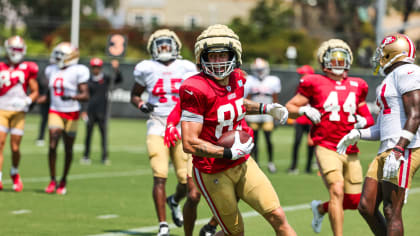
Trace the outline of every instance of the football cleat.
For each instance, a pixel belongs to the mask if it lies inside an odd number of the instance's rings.
[[[1,181],[0,182],[0,190],[3,190],[3,185]]]
[[[58,189],[57,187],[56,193],[60,195],[65,195],[66,193],[66,182],[62,181],[61,180]]]
[[[45,192],[49,194],[54,193],[56,189],[56,181],[52,180],[51,180],[48,186],[46,187]]]
[[[209,224],[205,224],[207,225],[204,225],[201,229],[199,233],[199,236],[211,236],[215,235],[217,226],[213,226]]]
[[[312,226],[313,229],[315,233],[320,233],[322,225],[322,220],[323,222],[324,215],[321,215],[318,210],[318,206],[322,203],[320,200],[313,200],[311,203],[311,207],[313,215]]]
[[[13,181],[13,189],[15,192],[19,192],[23,190],[23,184],[22,182],[19,174],[14,174],[16,175],[11,175],[11,177]]]
[[[268,169],[270,173],[275,173],[277,170],[275,164],[272,162],[268,162]]]
[[[165,222],[161,222],[159,226],[159,231],[157,235],[158,236],[170,236],[169,231],[169,227],[167,223]]]
[[[179,204],[175,203],[174,199],[174,195],[171,195],[166,199],[167,203],[168,204],[170,208],[172,213],[172,217],[173,221],[176,226],[181,227],[183,224],[183,217],[182,212],[180,208]]]
[[[91,165],[91,159],[87,157],[84,157],[80,159],[80,164],[83,165]]]

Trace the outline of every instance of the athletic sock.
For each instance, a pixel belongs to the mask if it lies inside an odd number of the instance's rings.
[[[10,172],[12,176],[18,174],[18,168],[12,167],[11,168]]]

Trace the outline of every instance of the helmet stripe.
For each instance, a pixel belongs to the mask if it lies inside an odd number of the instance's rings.
[[[413,42],[405,35],[403,34],[402,36],[406,39],[409,45],[409,52],[408,57],[413,58],[414,58],[415,50]]]

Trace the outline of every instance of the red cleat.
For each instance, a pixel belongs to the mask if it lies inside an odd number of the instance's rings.
[[[66,182],[61,181],[59,186],[56,191],[57,194],[64,195],[66,194]]]
[[[45,192],[49,194],[54,193],[56,189],[56,181],[52,180],[53,181],[50,181],[49,185],[46,187]]]
[[[16,175],[12,175],[11,177],[13,181],[13,189],[15,192],[19,192],[23,190],[23,184],[22,182],[19,174],[14,174]]]
[[[0,182],[0,190],[3,190],[3,185],[1,181]]]

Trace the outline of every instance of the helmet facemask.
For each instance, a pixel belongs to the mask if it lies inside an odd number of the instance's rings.
[[[351,57],[347,50],[346,50],[342,48],[332,48],[327,51],[324,55],[323,62],[324,60],[324,68],[330,69],[333,74],[337,75],[341,75],[343,74],[345,70],[349,70],[351,65]]]
[[[236,57],[235,53],[231,50],[227,48],[211,48],[213,49],[208,49],[203,51],[200,61],[204,72],[205,73],[213,77],[218,80],[222,80],[228,76],[232,73],[236,66]],[[210,62],[209,55],[211,53],[225,53],[227,52],[228,54],[228,59],[225,61],[220,61]]]
[[[64,43],[61,43],[56,46],[51,54],[50,58],[50,62],[55,63],[56,63],[59,68],[63,68],[72,65],[77,64],[79,59],[79,53],[78,49],[67,42],[62,42]]]
[[[11,63],[16,64],[22,61],[26,53],[26,46],[22,38],[18,36],[14,36],[5,41],[5,47],[7,56]]]
[[[179,52],[178,47],[175,41],[170,37],[160,37],[155,39],[154,39],[152,43],[152,55],[153,59],[164,62],[178,58]]]

